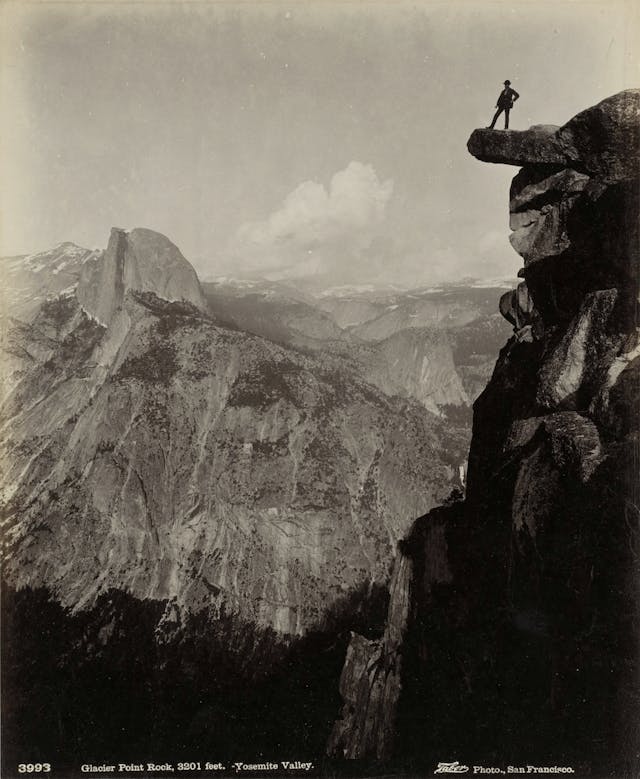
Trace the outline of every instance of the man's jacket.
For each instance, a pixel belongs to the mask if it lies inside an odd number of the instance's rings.
[[[520,96],[515,90],[510,87],[506,87],[500,94],[497,102],[496,107],[505,109],[509,109],[513,107],[514,101]]]

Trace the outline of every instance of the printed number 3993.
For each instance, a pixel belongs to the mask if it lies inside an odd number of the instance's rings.
[[[51,772],[51,765],[48,763],[22,763],[18,765],[18,773],[32,773]]]

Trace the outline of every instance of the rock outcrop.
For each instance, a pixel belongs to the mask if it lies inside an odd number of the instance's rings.
[[[84,263],[76,292],[79,302],[89,314],[103,324],[108,325],[117,309],[122,306],[127,291],[151,292],[166,300],[189,302],[201,310],[206,310],[206,302],[195,271],[176,246],[164,236],[152,230],[137,228],[128,233],[118,228],[113,228],[106,251]]]
[[[12,765],[34,758],[34,743],[68,776],[77,770],[77,755],[145,755],[151,761],[178,743],[186,754],[218,754],[224,760],[321,755],[339,704],[338,679],[350,629],[374,639],[382,630],[395,547],[417,515],[438,504],[459,481],[458,468],[466,453],[468,419],[457,425],[427,411],[418,401],[376,388],[342,339],[332,352],[330,339],[341,332],[328,316],[308,305],[227,301],[226,312],[216,296],[204,311],[196,276],[174,245],[154,232],[114,230],[106,251],[85,261],[78,286],[43,304],[34,319],[8,331],[6,347],[16,362],[0,411],[2,469],[3,601],[2,654],[14,706],[3,725]],[[437,376],[440,359],[451,373],[451,354],[436,338],[421,353],[411,337],[403,381],[420,390],[412,375]],[[398,646],[402,636],[386,632],[385,646]],[[392,675],[388,690],[398,689]]]
[[[361,365],[362,374],[372,383],[389,395],[400,394],[415,398],[431,412],[438,414],[443,406],[469,406],[469,400],[453,360],[452,338],[446,331],[433,328],[412,328],[400,331],[379,342],[360,346],[356,356]]]
[[[399,552],[398,571],[409,558],[414,576],[405,584],[413,593],[403,642],[393,650],[402,659],[402,672],[383,693],[388,701],[398,700],[397,710],[380,720],[370,702],[377,694],[374,677],[368,694],[354,664],[359,644],[352,642],[341,690],[346,703],[364,700],[375,732],[371,733],[357,710],[342,719],[340,742],[349,754],[375,756],[375,744],[395,742],[396,764],[427,770],[446,758],[497,766],[529,764],[570,766],[577,775],[636,776],[640,765],[638,662],[640,655],[640,521],[638,488],[640,347],[638,308],[640,147],[638,143],[640,90],[616,94],[558,128],[535,128],[521,133],[479,130],[472,134],[468,149],[481,160],[523,166],[511,185],[511,242],[524,259],[523,284],[499,303],[517,333],[503,348],[488,386],[475,403],[466,500],[435,510],[418,520]]]
[[[411,600],[412,562],[408,557],[401,556],[394,568],[390,589],[390,603],[384,635],[379,639],[367,639],[356,633],[352,633],[340,682],[340,691],[344,700],[342,719],[337,722],[330,737],[328,748],[330,753],[350,759],[363,758],[372,755],[379,759],[389,758],[392,749],[396,715],[401,684],[402,659],[401,650],[407,627]]]
[[[508,130],[498,131],[491,129],[478,129],[474,131],[468,142],[468,148],[471,154],[485,162],[490,162],[520,165],[531,164],[542,164],[563,166],[566,161],[565,151],[555,134],[559,128],[552,125],[533,126],[527,131]]]
[[[534,340],[534,325],[538,325],[540,321],[536,314],[535,307],[527,286],[526,282],[521,282],[516,289],[506,293],[500,298],[499,306],[500,314],[511,323],[518,340]]]
[[[537,125],[525,131],[476,129],[468,140],[468,151],[482,161],[520,166],[544,165],[570,169],[603,178],[609,183],[628,178],[636,164],[632,158],[640,142],[640,127],[638,123],[638,108],[640,99],[637,90],[626,90],[608,98],[578,114],[560,128],[550,125]]]
[[[284,636],[301,635],[322,626],[336,604],[374,583],[382,587],[388,580],[395,542],[408,530],[414,516],[442,500],[457,477],[441,454],[444,423],[414,401],[385,395],[343,362],[317,351],[306,354],[240,330],[223,327],[200,308],[199,281],[178,250],[162,236],[147,230],[113,231],[104,257],[86,264],[76,293],[45,305],[33,325],[15,334],[22,352],[29,355],[2,407],[4,486],[5,579],[14,587],[47,587],[63,606],[76,610],[88,609],[109,589],[125,590],[139,599],[169,600],[185,612],[233,613],[248,623]]]

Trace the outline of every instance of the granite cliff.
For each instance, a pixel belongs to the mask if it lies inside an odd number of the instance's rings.
[[[385,393],[366,378],[356,363],[319,346],[313,349],[245,330],[205,299],[194,271],[170,240],[149,230],[113,230],[106,251],[82,255],[75,286],[44,301],[30,321],[12,323],[4,343],[12,365],[2,409],[3,516],[4,680],[16,704],[4,716],[17,762],[36,743],[50,755],[78,744],[92,754],[107,756],[134,743],[151,759],[180,731],[182,742],[245,758],[295,748],[312,757],[321,753],[337,704],[337,679],[350,628],[362,629],[384,609],[395,546],[417,515],[440,503],[459,480],[457,462],[466,455],[458,444],[453,463],[442,454],[451,426],[413,399]],[[297,326],[326,316],[309,309],[278,309],[285,326],[276,332],[304,334]],[[271,328],[260,308],[246,308],[256,324]],[[260,714],[270,700],[279,716]],[[40,641],[43,624],[50,638]]]
[[[355,759],[387,758],[406,770],[433,769],[440,760],[500,766],[525,764],[572,766],[577,775],[637,776],[640,752],[638,734],[640,691],[638,687],[640,547],[638,470],[640,348],[638,326],[640,142],[640,90],[617,93],[559,127],[536,127],[524,132],[476,130],[469,140],[469,151],[482,161],[519,166],[510,190],[511,243],[524,260],[519,288],[503,296],[499,308],[515,332],[501,352],[488,386],[476,401],[466,497],[422,516],[399,547],[387,624],[379,638],[367,641],[353,635],[340,684],[345,705],[330,739],[329,752]]]
[[[28,330],[20,329],[24,350],[33,355],[2,407],[5,477],[5,579],[14,586],[47,586],[63,604],[75,610],[92,606],[101,592],[115,586],[144,599],[171,600],[179,610],[226,609],[284,635],[301,635],[319,623],[332,602],[364,584],[386,582],[393,548],[421,507],[432,506],[450,490],[451,471],[439,456],[439,422],[415,402],[385,395],[353,372],[319,354],[298,352],[243,331],[223,327],[206,311],[196,275],[177,249],[160,234],[138,229],[126,234],[114,229],[106,252],[85,264],[75,294],[48,301]],[[422,490],[425,480],[433,484],[433,491]]]
[[[137,228],[128,233],[118,228],[113,228],[106,251],[88,260],[83,266],[76,292],[77,299],[88,314],[104,325],[108,325],[113,315],[123,304],[127,291],[151,292],[164,299],[171,301],[187,301],[202,310],[206,310],[206,302],[195,271],[176,246],[164,236],[152,230]]]

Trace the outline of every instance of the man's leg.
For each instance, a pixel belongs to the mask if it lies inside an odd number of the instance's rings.
[[[502,112],[504,108],[498,108],[488,129],[493,129],[498,118]]]
[[[509,127],[509,114],[510,110],[509,108],[505,108],[505,129],[508,129]]]

